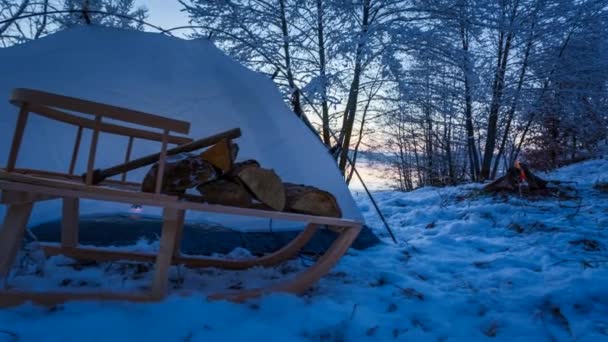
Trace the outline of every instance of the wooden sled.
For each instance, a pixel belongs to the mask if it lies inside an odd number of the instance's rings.
[[[98,138],[101,132],[121,135],[130,138],[124,162],[129,162],[133,142],[135,138],[162,142],[158,163],[164,166],[169,144],[181,146],[193,143],[192,139],[171,133],[185,134],[189,132],[190,123],[127,109],[29,89],[14,89],[10,101],[20,109],[6,168],[0,170],[0,203],[8,206],[0,233],[0,307],[18,305],[29,301],[43,305],[54,305],[72,300],[124,300],[140,302],[159,301],[167,296],[169,287],[168,273],[171,264],[182,264],[192,268],[215,267],[233,270],[241,270],[257,266],[273,266],[294,257],[322,225],[340,234],[323,256],[313,265],[290,280],[267,287],[210,294],[207,298],[240,301],[272,292],[301,293],[309,288],[330,270],[345,253],[360,232],[362,224],[353,220],[188,202],[160,192],[163,168],[159,166],[155,193],[146,193],[139,191],[141,184],[127,181],[125,171],[120,180],[106,179],[101,181],[93,177]],[[61,243],[43,243],[42,248],[47,256],[62,254],[71,258],[101,261],[124,260],[154,262],[154,276],[149,290],[137,293],[127,292],[71,292],[63,290],[40,292],[24,291],[12,288],[8,282],[9,273],[24,239],[24,234],[34,203],[59,198],[63,201]],[[188,210],[302,222],[306,227],[292,242],[274,253],[257,258],[242,260],[228,260],[195,256],[186,256],[179,253],[185,213]],[[80,246],[78,237],[79,199],[88,199],[159,207],[163,208],[163,224],[158,253],[141,253]],[[67,173],[15,168],[28,116],[33,113],[78,127],[72,157]],[[83,129],[92,129],[92,136],[88,157],[86,178],[76,175],[74,171]],[[130,126],[118,125],[116,121],[130,124]],[[146,128],[132,128],[133,124]],[[103,119],[112,119],[111,124]]]

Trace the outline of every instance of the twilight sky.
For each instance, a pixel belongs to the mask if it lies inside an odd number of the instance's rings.
[[[160,26],[165,29],[188,24],[188,17],[184,13],[179,11],[182,7],[180,3],[176,0],[137,0],[136,3],[138,6],[143,5],[147,7],[149,11],[149,17],[147,21],[155,25]]]

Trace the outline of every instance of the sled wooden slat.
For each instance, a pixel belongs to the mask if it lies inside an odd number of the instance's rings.
[[[61,245],[65,247],[74,247],[78,245],[78,238],[79,208],[79,199],[72,197],[64,197],[62,205],[62,212],[61,235]]]
[[[128,163],[130,160],[134,138],[132,135],[129,139],[127,149],[125,155],[124,163]],[[121,176],[121,182],[124,183],[126,182],[127,174],[127,172],[123,172]]]
[[[173,264],[184,264],[191,268],[206,268],[213,267],[232,270],[241,270],[259,266],[266,267],[273,266],[292,258],[311,240],[319,226],[310,223],[298,236],[288,244],[279,250],[262,257],[236,260],[232,259],[225,259],[188,255],[183,255],[179,253],[174,253]],[[39,244],[47,256],[62,255],[76,259],[83,260],[91,260],[107,262],[123,260],[127,260],[139,262],[153,262],[155,258],[155,254],[151,253],[128,251],[119,251],[115,249],[108,248],[84,246],[72,247],[67,248],[57,243],[47,243],[43,242]]]
[[[120,301],[143,302],[149,302],[154,301],[149,293],[141,293],[103,292],[62,292],[58,291],[54,292],[47,291],[38,293],[34,292],[14,290],[0,290],[0,307],[8,307],[20,305],[30,302],[39,305],[50,307],[70,301]]]
[[[30,112],[38,114],[48,118],[60,121],[84,128],[93,129],[95,128],[95,121],[87,118],[67,113],[57,109],[42,105],[28,104],[28,109]],[[126,127],[110,123],[102,123],[99,128],[103,132],[153,141],[162,141],[162,134],[157,132],[148,131],[141,129],[130,127]],[[193,139],[186,137],[173,135],[169,135],[168,138],[169,143],[179,145],[189,143]]]
[[[16,187],[6,184],[0,183],[0,188],[9,187],[14,190],[22,189],[38,193],[47,193],[52,195],[85,198],[133,204],[134,203],[159,207],[170,207],[178,209],[199,211],[233,215],[258,217],[292,221],[306,222],[339,227],[360,227],[361,223],[348,219],[317,216],[302,214],[226,206],[184,201],[180,201],[178,197],[169,195],[146,193],[99,186],[89,186],[73,182],[61,181],[6,172],[0,169],[0,180],[16,180],[22,182]]]
[[[20,188],[26,191],[49,194],[64,197],[76,197],[120,202],[125,203],[136,203],[141,200],[143,204],[158,206],[178,201],[179,197],[161,194],[150,194],[129,190],[119,188],[119,181],[116,187],[89,186],[76,181],[59,180],[26,175],[15,173],[10,173],[0,169],[0,180],[5,180],[19,183],[16,189],[10,185],[2,185],[0,188],[5,187],[10,187],[18,192]]]
[[[162,190],[163,178],[165,167],[165,163],[167,155],[167,142],[168,130],[164,130],[163,137],[161,145],[161,150],[158,163],[157,179],[155,187],[155,193],[159,194]],[[87,170],[87,177],[93,177],[92,170]]]
[[[15,168],[19,150],[21,145],[23,136],[25,129],[29,112],[26,104],[22,104],[17,121],[10,150],[7,164],[6,169],[11,171]]]
[[[12,204],[8,207],[2,227],[0,231],[0,286],[3,284],[13,263],[16,254],[24,237],[26,225],[32,210],[33,203],[22,203],[20,204]]]
[[[74,181],[81,181],[82,177],[80,176],[67,174],[67,173],[40,170],[21,168],[17,168],[13,170],[13,174],[14,173],[32,176],[37,177],[48,178],[61,180]],[[113,186],[119,186],[121,189],[126,190],[139,191],[141,184],[137,182],[125,181],[125,182],[109,179],[105,179],[100,185],[112,187]],[[0,171],[2,171],[1,167]]]
[[[104,261],[128,260],[138,262],[152,262],[155,266],[151,284],[145,293],[103,292],[46,291],[42,292],[21,291],[7,286],[0,288],[0,307],[19,305],[29,301],[43,305],[54,305],[73,300],[123,300],[140,302],[164,300],[169,291],[169,273],[171,265],[182,265],[193,268],[214,267],[233,270],[240,270],[259,266],[266,267],[276,265],[294,257],[306,245],[321,226],[325,226],[339,235],[326,253],[312,266],[292,279],[268,287],[213,294],[208,298],[240,301],[275,291],[298,294],[309,288],[332,268],[351,245],[361,230],[362,223],[353,220],[250,208],[235,207],[187,201],[161,192],[164,164],[167,156],[181,149],[191,149],[195,145],[200,147],[218,138],[218,135],[196,140],[185,137],[173,136],[169,132],[188,133],[190,123],[127,109],[29,89],[14,89],[10,102],[21,106],[10,149],[7,168],[0,169],[0,203],[8,206],[0,234],[0,285],[5,284],[17,252],[23,241],[24,234],[34,203],[60,197],[63,201],[60,243],[40,243],[47,256],[62,254],[77,259]],[[186,210],[289,221],[301,223],[307,227],[288,244],[273,253],[255,258],[232,260],[180,254],[180,248]],[[118,249],[81,246],[78,241],[79,203],[81,199],[143,205],[163,208],[163,220],[159,252],[145,253]],[[40,114],[51,119],[76,125],[78,129],[68,173],[17,168],[16,164],[29,112]],[[108,171],[100,183],[93,179],[99,136],[102,132],[129,136],[129,142],[124,164],[106,170],[120,170],[116,174]],[[126,173],[133,169],[127,164],[141,164],[149,159],[160,164],[154,193],[141,193],[141,183],[126,181]],[[74,175],[76,161],[84,127],[93,130],[85,177]],[[129,161],[134,138],[159,141],[163,144],[160,153]],[[105,117],[163,130],[159,133],[104,122]],[[219,134],[234,138],[240,136],[240,129],[236,128]],[[94,120],[68,113],[70,111],[93,115]],[[104,179],[120,175],[120,180]],[[168,143],[179,145],[168,150]]]
[[[43,91],[21,88],[15,88],[12,93],[10,102],[20,106],[25,103],[36,105],[55,107],[88,114],[98,114],[110,118],[135,124],[152,127],[160,129],[167,129],[174,132],[186,134],[189,133],[190,123],[183,121],[171,119],[157,115],[115,106],[100,103],[57,94],[48,93]]]
[[[89,153],[89,158],[87,164],[87,175],[84,182],[88,185],[92,185],[93,181],[93,172],[95,159],[97,148],[98,140],[99,136],[102,117],[98,114],[95,118],[95,123],[92,136]]]
[[[353,243],[362,228],[356,228],[348,229],[337,238],[330,247],[317,262],[306,270],[295,277],[294,279],[277,284],[268,288],[260,288],[237,291],[229,291],[222,293],[214,294],[209,296],[210,299],[225,299],[237,302],[240,302],[250,298],[258,297],[265,294],[274,292],[301,293],[305,291],[315,284],[319,279],[330,271]]]
[[[180,216],[184,215],[183,210],[178,210],[171,208],[165,208],[163,212],[163,223],[160,242],[159,249],[155,259],[155,269],[152,283],[151,296],[156,299],[162,299],[167,295],[169,283],[169,271],[174,253],[174,249],[178,230],[178,226],[181,222]]]
[[[81,137],[82,139],[83,126],[78,126],[77,134],[76,137],[73,149],[72,156],[70,163],[69,169],[68,171],[69,175],[73,175],[74,173],[76,163],[80,147]]]
[[[59,196],[46,195],[26,192],[0,192],[0,204],[15,204],[32,203],[59,198]]]

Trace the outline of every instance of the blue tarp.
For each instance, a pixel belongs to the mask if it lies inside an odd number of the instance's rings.
[[[182,252],[187,254],[204,255],[210,255],[214,253],[226,254],[238,247],[245,248],[255,255],[273,252],[284,246],[297,235],[300,231],[284,231],[242,232],[201,223],[191,223],[185,222],[182,244]],[[103,216],[84,216],[80,218],[79,227],[79,233],[80,243],[84,245],[109,246],[126,246],[135,244],[141,238],[151,241],[159,240],[162,223],[161,219],[124,215]],[[338,234],[326,229],[321,229],[303,249],[301,253],[310,254],[323,253],[330,245]],[[39,241],[59,242],[61,221],[52,221],[30,228]],[[376,245],[382,242],[365,226],[352,248],[362,250]]]

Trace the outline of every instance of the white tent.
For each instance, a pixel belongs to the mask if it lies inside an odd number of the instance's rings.
[[[265,167],[274,169],[285,181],[312,185],[328,191],[336,196],[346,218],[363,220],[333,160],[317,137],[298,119],[284,103],[278,90],[270,79],[246,68],[224,54],[209,41],[171,38],[160,34],[95,27],[81,27],[60,32],[23,45],[0,49],[0,163],[5,166],[18,110],[7,102],[12,88],[31,88],[125,107],[192,122],[190,137],[199,138],[239,126],[244,134],[236,141],[240,146],[239,159],[257,159]],[[73,127],[33,115],[29,119],[17,167],[42,168],[67,172],[76,133]],[[101,136],[96,167],[103,168],[122,162],[128,139],[105,134]],[[200,219],[242,228],[257,229],[285,224],[260,219],[256,220],[189,214],[188,219],[196,220]],[[37,203],[30,224],[58,218],[60,201]],[[81,214],[129,210],[129,206],[84,201],[81,206]],[[143,141],[135,142],[132,157],[159,151],[159,144]],[[81,152],[76,167],[78,172],[84,171],[90,136],[90,132],[83,136]],[[156,215],[158,210],[145,208],[145,213]],[[145,170],[133,174],[132,179],[142,177]],[[2,207],[0,217],[5,215]]]

